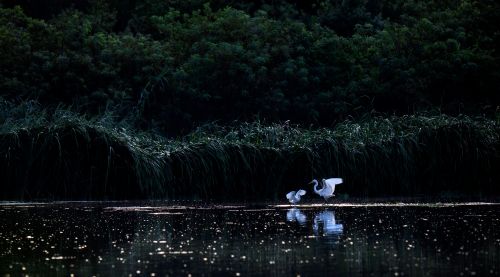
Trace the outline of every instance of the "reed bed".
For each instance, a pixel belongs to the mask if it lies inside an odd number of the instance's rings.
[[[342,196],[426,196],[461,195],[486,196],[499,195],[500,159],[499,126],[497,122],[482,118],[438,116],[410,116],[383,118],[378,117],[356,122],[347,121],[329,129],[306,129],[286,123],[278,124],[244,123],[229,127],[212,124],[202,126],[183,138],[171,139],[134,132],[127,128],[101,119],[88,119],[69,113],[58,113],[50,115],[37,116],[31,119],[4,119],[0,129],[0,199],[70,199],[74,200],[105,199],[192,199],[215,200],[266,200],[281,199],[287,191],[304,187],[312,178],[343,177],[345,182],[337,192]]]

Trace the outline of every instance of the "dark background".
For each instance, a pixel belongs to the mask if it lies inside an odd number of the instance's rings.
[[[111,111],[120,118],[129,118],[138,129],[154,129],[168,136],[183,135],[202,123],[217,120],[221,122],[263,120],[268,122],[288,120],[299,124],[329,127],[347,118],[358,118],[375,114],[408,114],[432,110],[452,115],[467,114],[493,117],[497,114],[499,99],[500,66],[498,49],[500,33],[495,23],[499,21],[500,5],[497,1],[411,1],[395,0],[373,1],[200,1],[155,1],[36,1],[2,0],[0,14],[0,96],[5,100],[19,102],[35,99],[48,108],[59,105],[69,105],[80,113],[98,115]]]

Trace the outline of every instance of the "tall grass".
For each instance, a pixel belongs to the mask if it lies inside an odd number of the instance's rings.
[[[163,193],[164,176],[163,171],[164,166],[161,153],[155,149],[156,142],[144,135],[134,133],[114,123],[110,118],[89,119],[61,109],[51,113],[46,113],[30,103],[24,103],[20,106],[13,107],[6,103],[0,106],[0,176],[0,199],[126,199],[132,196],[136,198],[161,197]]]
[[[169,163],[181,168],[180,172],[190,172],[188,179],[183,179],[182,183],[191,184],[194,192],[205,192],[204,198],[217,198],[218,194],[242,198],[281,197],[284,192],[302,187],[313,178],[323,178],[333,176],[341,176],[346,180],[339,192],[357,196],[432,195],[449,194],[498,195],[500,191],[498,186],[500,162],[499,126],[496,122],[479,118],[441,116],[411,116],[384,118],[374,118],[360,122],[345,122],[332,129],[306,130],[286,124],[262,125],[258,123],[244,124],[234,127],[208,126],[199,129],[185,138],[184,147],[177,150],[175,157],[183,157]],[[197,163],[189,163],[191,157]]]
[[[313,178],[341,176],[345,181],[338,193],[356,196],[402,196],[455,194],[499,195],[500,129],[497,122],[480,118],[437,116],[411,116],[384,118],[374,118],[360,122],[345,122],[332,129],[304,129],[287,123],[266,125],[257,122],[241,124],[229,127],[212,124],[201,127],[183,138],[169,139],[134,132],[109,120],[89,119],[67,112],[60,111],[49,114],[41,112],[30,113],[28,107],[23,107],[21,112],[5,112],[13,107],[3,107],[0,111],[0,199],[146,199],[150,198],[231,200],[280,199],[287,191],[303,187]]]

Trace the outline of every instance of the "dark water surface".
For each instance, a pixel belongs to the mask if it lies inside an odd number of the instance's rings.
[[[113,202],[96,203],[81,202],[44,204],[22,203],[0,203],[0,276],[238,276],[258,275],[275,276],[371,275],[380,276],[434,276],[438,275],[457,276],[500,276],[500,205],[487,203],[435,204],[338,204],[330,206],[305,205],[292,209],[288,205],[226,206],[184,205],[155,202],[142,205]]]

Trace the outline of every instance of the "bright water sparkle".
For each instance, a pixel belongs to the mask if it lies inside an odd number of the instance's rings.
[[[123,202],[60,202],[56,203],[0,203],[0,276],[144,276],[209,276],[214,275],[235,276],[264,275],[269,276],[358,275],[414,276],[459,275],[500,276],[500,205],[493,203],[371,203],[367,204],[345,203],[330,205],[301,205],[294,207],[287,205],[176,205],[158,202],[131,204]]]

